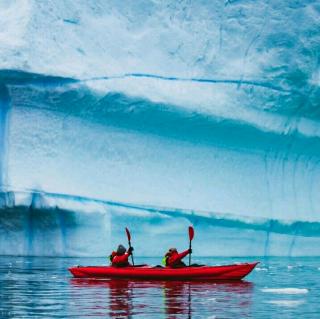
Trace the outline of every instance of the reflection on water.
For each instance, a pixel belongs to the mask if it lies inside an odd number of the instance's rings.
[[[134,318],[175,319],[252,318],[256,319],[277,318],[285,319],[298,318],[319,319],[320,309],[320,282],[319,278],[320,258],[269,258],[261,261],[260,265],[247,277],[247,282],[225,282],[221,283],[195,282],[166,282],[162,281],[152,282],[146,281],[73,279],[66,269],[72,265],[79,264],[85,265],[92,264],[100,265],[106,263],[105,259],[38,258],[0,257],[0,319],[15,318],[91,318]],[[196,260],[200,263],[215,264],[227,264],[244,261],[252,261],[256,259],[244,258],[212,258]],[[146,261],[152,265],[158,262],[158,258],[150,259]],[[137,262],[146,262],[145,258],[141,259],[137,258]]]
[[[74,288],[74,304],[83,314],[87,313],[96,316],[103,316],[108,315],[113,318],[129,318],[135,315],[145,315],[158,317],[161,312],[165,318],[195,318],[212,316],[227,315],[237,315],[243,317],[249,317],[250,311],[253,284],[248,282],[228,282],[218,283],[175,281],[149,281],[115,280],[102,280],[70,279],[71,284]],[[82,298],[78,300],[76,296],[86,294],[86,300],[92,301],[88,304],[83,302]]]

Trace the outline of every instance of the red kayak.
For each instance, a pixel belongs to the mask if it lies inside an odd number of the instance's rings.
[[[108,266],[77,266],[69,268],[69,270],[75,278],[118,278],[135,279],[158,280],[209,280],[213,281],[220,280],[240,280],[250,273],[259,262],[254,263],[248,263],[218,266],[202,266],[179,268],[174,269],[172,268],[152,267],[147,265],[139,266],[134,266],[119,268]]]

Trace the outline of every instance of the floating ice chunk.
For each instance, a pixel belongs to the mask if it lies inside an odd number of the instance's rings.
[[[304,288],[265,288],[260,290],[262,291],[262,292],[278,294],[306,294],[310,291],[308,289]]]
[[[305,303],[305,300],[269,300],[271,301],[266,301],[266,303],[274,304],[279,306],[288,307],[296,307]]]

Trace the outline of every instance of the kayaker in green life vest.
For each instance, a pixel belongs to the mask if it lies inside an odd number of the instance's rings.
[[[112,265],[112,266],[117,267],[124,267],[131,266],[131,265],[128,260],[129,256],[131,255],[133,250],[134,250],[133,247],[129,247],[128,251],[123,245],[119,245],[117,249],[117,251],[113,251],[109,258]]]
[[[183,258],[192,253],[192,249],[191,248],[180,253],[179,254],[176,248],[170,248],[168,252],[165,255],[164,260],[163,260],[166,267],[177,268],[186,267],[186,265],[182,260]]]

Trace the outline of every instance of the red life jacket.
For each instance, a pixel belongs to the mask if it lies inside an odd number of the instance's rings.
[[[130,255],[127,251],[126,253],[120,256],[116,255],[112,258],[112,266],[119,267],[123,267],[130,266],[130,262],[129,264],[128,259]]]

